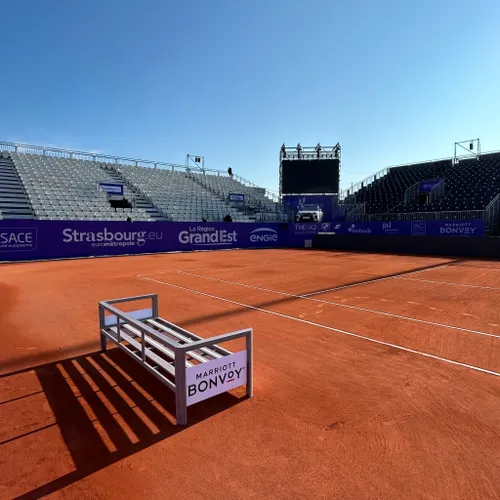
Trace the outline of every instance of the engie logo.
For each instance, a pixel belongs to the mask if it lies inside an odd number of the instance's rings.
[[[192,226],[185,230],[181,231],[178,235],[178,241],[184,245],[206,246],[208,247],[216,245],[231,245],[237,242],[237,231],[219,230],[212,226]]]
[[[414,236],[426,236],[426,222],[424,221],[417,221],[415,222],[411,222],[411,235]]]
[[[469,236],[473,236],[477,228],[476,227],[472,227],[471,223],[465,222],[457,223],[445,223],[444,227],[440,227],[439,234],[454,235]]]
[[[259,228],[250,232],[250,241],[254,243],[261,242],[267,242],[265,243],[274,242],[278,242],[278,233],[276,230],[269,228]]]
[[[348,232],[350,233],[357,234],[371,234],[372,232],[373,231],[369,228],[356,228],[356,226],[357,225],[353,224],[348,228]]]
[[[29,228],[0,228],[0,251],[31,251],[35,249],[37,245],[37,232],[36,228]]]
[[[145,245],[148,240],[158,241],[163,239],[163,233],[156,231],[152,232],[142,231],[112,231],[105,227],[103,231],[96,232],[92,231],[80,231],[70,228],[65,228],[62,233],[64,237],[63,240],[64,243],[91,243],[91,247],[118,247],[137,246],[141,247]]]
[[[187,368],[186,373],[187,406],[229,390],[240,386],[247,382],[247,351],[245,350],[221,358]]]

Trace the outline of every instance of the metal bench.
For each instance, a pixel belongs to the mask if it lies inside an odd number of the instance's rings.
[[[109,339],[139,363],[174,392],[176,400],[176,425],[185,425],[187,421],[187,406],[242,385],[246,383],[246,396],[252,397],[252,365],[253,359],[252,346],[253,332],[251,328],[204,339],[158,316],[158,294],[149,294],[99,302],[99,318],[101,345],[102,352],[106,350]],[[218,344],[245,336],[246,350],[234,353],[223,348]],[[120,309],[115,305],[139,300],[151,300],[151,307],[127,312]]]

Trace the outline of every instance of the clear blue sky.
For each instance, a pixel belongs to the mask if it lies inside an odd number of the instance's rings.
[[[355,0],[336,2],[330,0],[178,1],[84,0],[20,1],[2,5],[1,111],[0,139],[183,163],[187,152],[206,156],[206,167],[226,169],[229,165],[242,176],[276,190],[278,182],[278,157],[281,144],[310,146],[340,142],[343,148],[342,185],[361,179],[385,166],[452,155],[454,141],[481,137],[483,150],[500,150],[500,2],[496,0],[463,1]]]

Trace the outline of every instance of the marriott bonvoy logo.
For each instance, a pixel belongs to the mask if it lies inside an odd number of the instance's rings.
[[[440,228],[440,234],[451,234],[469,236],[473,236],[477,228],[476,227],[472,227],[472,223],[468,222],[446,222],[444,226]]]
[[[186,371],[186,387],[187,405],[190,405],[218,394],[240,386],[247,382],[247,350],[239,352],[190,367]]]
[[[238,241],[238,236],[236,230],[227,230],[225,229],[219,230],[212,226],[191,226],[186,230],[179,232],[178,239],[181,244],[189,244],[199,246],[230,245]]]
[[[241,384],[245,382],[243,372],[246,368],[243,366],[237,366],[236,362],[232,361],[221,366],[207,369],[201,373],[196,374],[196,379],[195,383],[188,385],[188,397],[195,396],[198,392],[202,393],[211,389],[216,389],[226,383],[231,383],[241,380]]]

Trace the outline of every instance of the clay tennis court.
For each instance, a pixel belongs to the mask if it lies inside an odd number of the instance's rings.
[[[295,250],[240,250],[0,265],[0,333],[0,498],[84,498],[222,499],[231,498],[336,499],[498,499],[500,491],[500,263],[435,258]],[[249,327],[254,328],[254,398],[244,398],[244,387],[189,407],[187,427],[175,426],[175,395],[122,351],[112,349],[100,354],[97,306],[101,300],[158,292],[161,316],[205,337]]]

